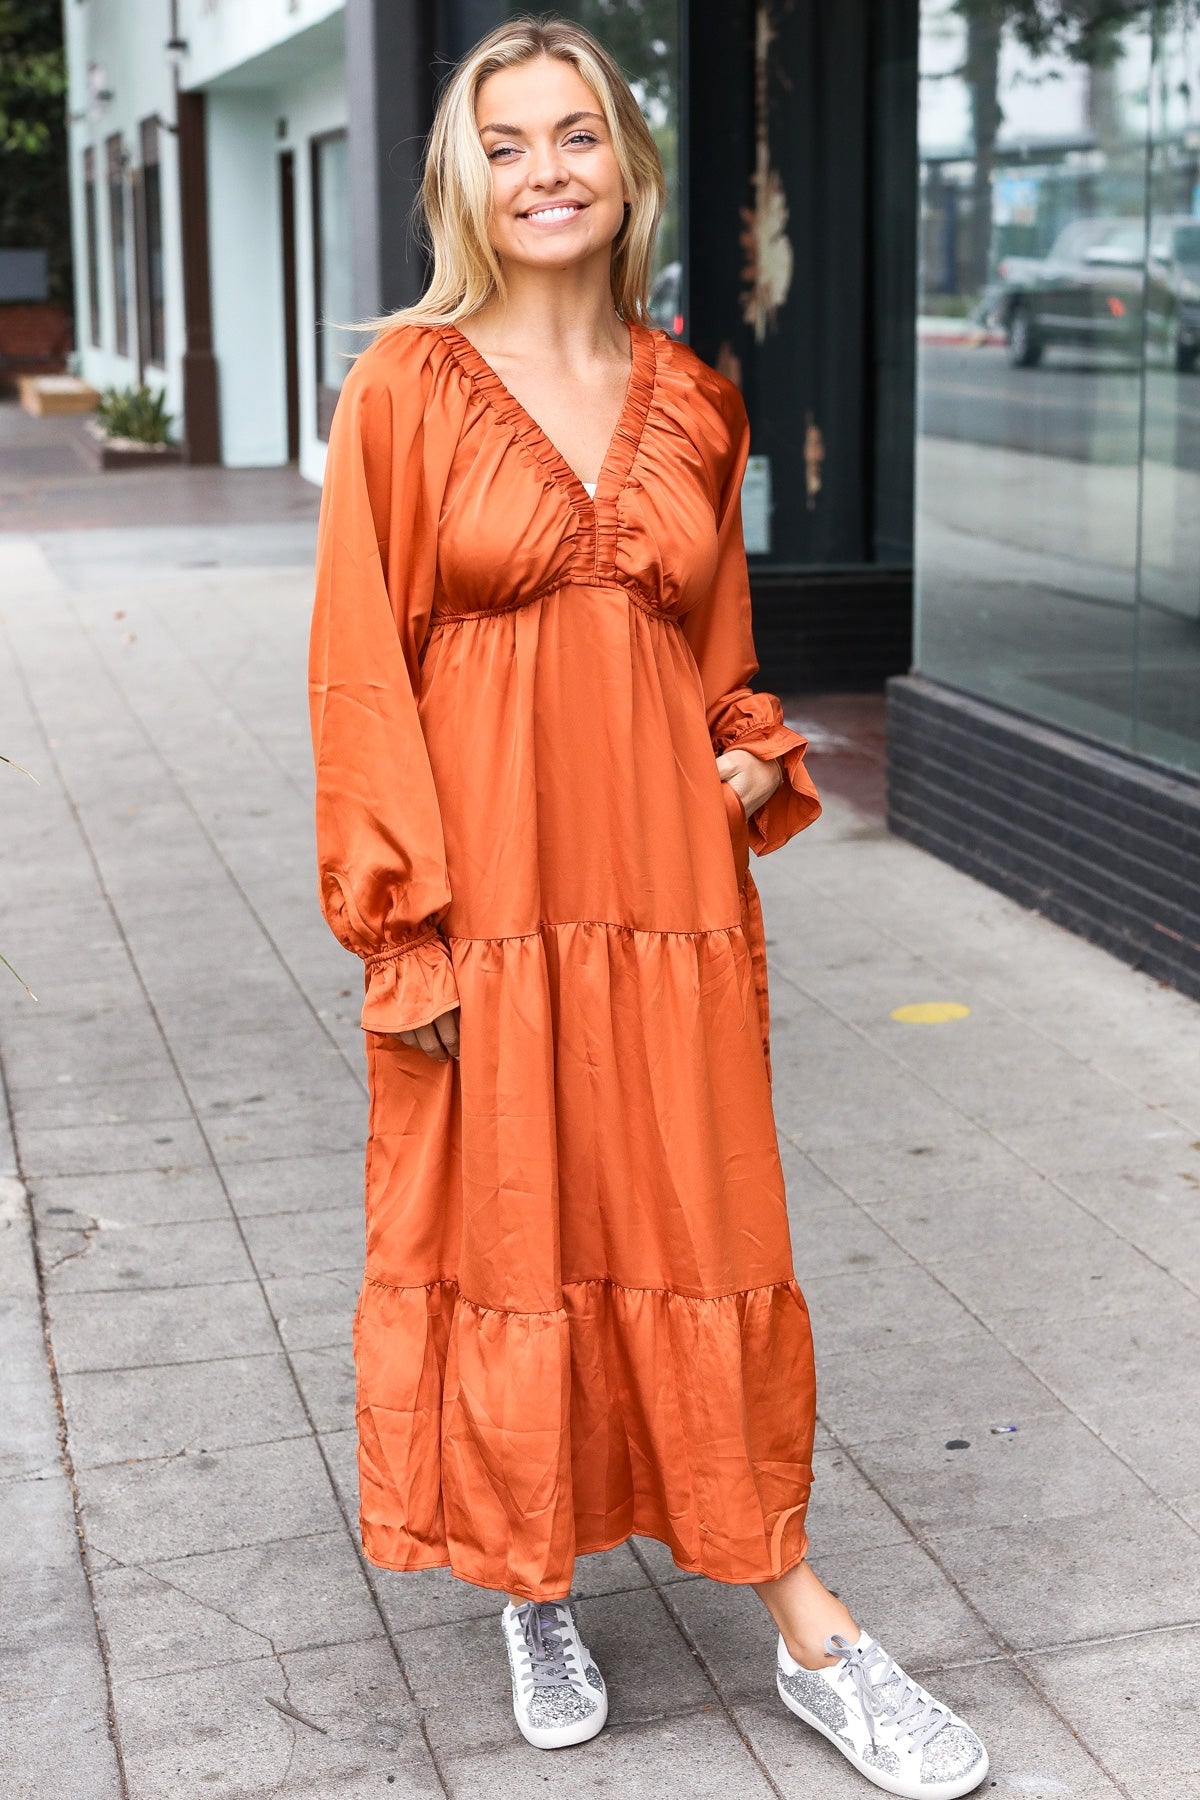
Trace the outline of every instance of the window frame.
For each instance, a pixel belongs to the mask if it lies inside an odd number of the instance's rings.
[[[323,382],[321,378],[324,331],[322,316],[322,295],[323,273],[320,182],[320,160],[322,151],[333,142],[347,140],[349,134],[344,126],[313,135],[309,141],[310,208],[311,212],[313,253],[313,345],[316,400],[316,424],[318,439],[327,443],[333,414],[340,391]]]
[[[160,371],[166,368],[165,294],[164,247],[163,241],[160,122],[157,115],[152,115],[139,123],[142,176],[142,219],[145,242],[146,362]]]
[[[85,278],[87,285],[87,306],[90,346],[98,349],[102,347],[101,333],[99,229],[95,146],[85,145],[82,152],[85,247]]]
[[[132,356],[133,335],[131,330],[135,305],[129,269],[130,221],[130,197],[126,180],[126,156],[123,133],[118,131],[105,139],[110,239],[110,255],[114,313],[114,349],[117,354],[127,358]]]

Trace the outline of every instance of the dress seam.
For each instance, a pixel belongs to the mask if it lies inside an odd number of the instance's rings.
[[[751,737],[770,737],[788,733],[800,740],[800,735],[784,724],[774,724],[768,721],[756,720],[742,727],[731,735],[722,735],[722,743],[725,750],[735,747],[742,741]],[[797,746],[793,745],[788,748],[793,751]],[[786,750],[779,755],[787,754]]]
[[[624,592],[632,603],[651,616],[666,623],[681,625],[682,616],[657,605],[645,589],[632,579],[615,575],[608,579],[590,579],[584,582],[574,575],[566,575],[554,579],[527,596],[507,603],[461,612],[434,613],[430,618],[429,632],[477,620],[505,616],[534,605],[569,588],[584,587]]]
[[[715,1294],[693,1294],[670,1288],[620,1283],[609,1277],[586,1277],[561,1282],[564,1290],[586,1287],[603,1287],[623,1293],[650,1295],[685,1301],[690,1304],[711,1303],[785,1289],[798,1297],[806,1305],[795,1274],[775,1280],[746,1287],[724,1290]],[[476,1312],[521,1318],[532,1317],[567,1318],[566,1307],[537,1308],[499,1307],[475,1301],[463,1293],[456,1278],[451,1276],[439,1277],[420,1283],[391,1283],[364,1272],[363,1280],[366,1285],[394,1293],[427,1292],[433,1288],[454,1287],[460,1301]]]
[[[623,932],[635,936],[663,938],[668,937],[701,938],[727,935],[744,930],[740,920],[727,925],[691,930],[676,930],[638,927],[615,921],[590,919],[542,920],[534,930],[489,936],[474,936],[445,931],[440,934],[447,942],[470,943],[498,943],[539,938],[543,931],[569,926],[593,926],[610,931]]]
[[[439,939],[442,934],[433,927],[388,948],[368,954],[362,958],[368,972],[373,973],[414,953],[426,944]]]

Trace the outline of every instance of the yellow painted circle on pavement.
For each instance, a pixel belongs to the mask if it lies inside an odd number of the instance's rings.
[[[925,1024],[938,1024],[962,1019],[969,1016],[970,1008],[963,1004],[949,1001],[930,1001],[901,1006],[891,1012],[891,1019],[902,1023]]]

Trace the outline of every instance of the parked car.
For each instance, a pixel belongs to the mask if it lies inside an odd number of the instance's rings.
[[[675,337],[682,337],[683,323],[681,311],[682,287],[682,264],[677,260],[664,265],[651,284],[649,295],[649,311],[656,324]]]
[[[997,282],[986,298],[987,313],[1007,331],[1009,363],[1018,368],[1037,367],[1047,347],[1059,345],[1087,348],[1111,347],[1135,354],[1141,349],[1144,310],[1146,337],[1178,371],[1193,371],[1200,356],[1200,218],[1178,215],[1155,218],[1150,227],[1148,260],[1145,225],[1141,218],[1107,217],[1076,220],[1062,231],[1045,259],[1012,258],[1000,263]]]

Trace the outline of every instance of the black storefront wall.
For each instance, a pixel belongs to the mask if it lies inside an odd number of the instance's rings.
[[[738,380],[747,399],[755,456],[768,458],[773,502],[768,552],[751,554],[761,684],[781,692],[870,689],[911,664],[911,571],[916,219],[916,0],[683,0],[680,16],[682,229],[687,336],[700,355]],[[347,0],[347,61],[356,103],[350,122],[359,302],[364,313],[402,304],[419,292],[425,273],[409,224],[420,144],[429,124],[437,77],[510,8],[496,0]],[[756,254],[765,276],[755,283]]]
[[[764,6],[737,0],[715,12],[692,6],[686,65],[690,340],[703,358],[739,378],[752,420],[754,453],[769,458],[772,507],[769,553],[752,556],[756,628],[764,684],[784,691],[869,689],[910,665],[912,633],[912,500],[916,266],[916,0],[801,0]],[[750,306],[758,245],[765,265],[757,310]],[[770,240],[781,226],[790,256]],[[768,219],[754,230],[754,210]]]

